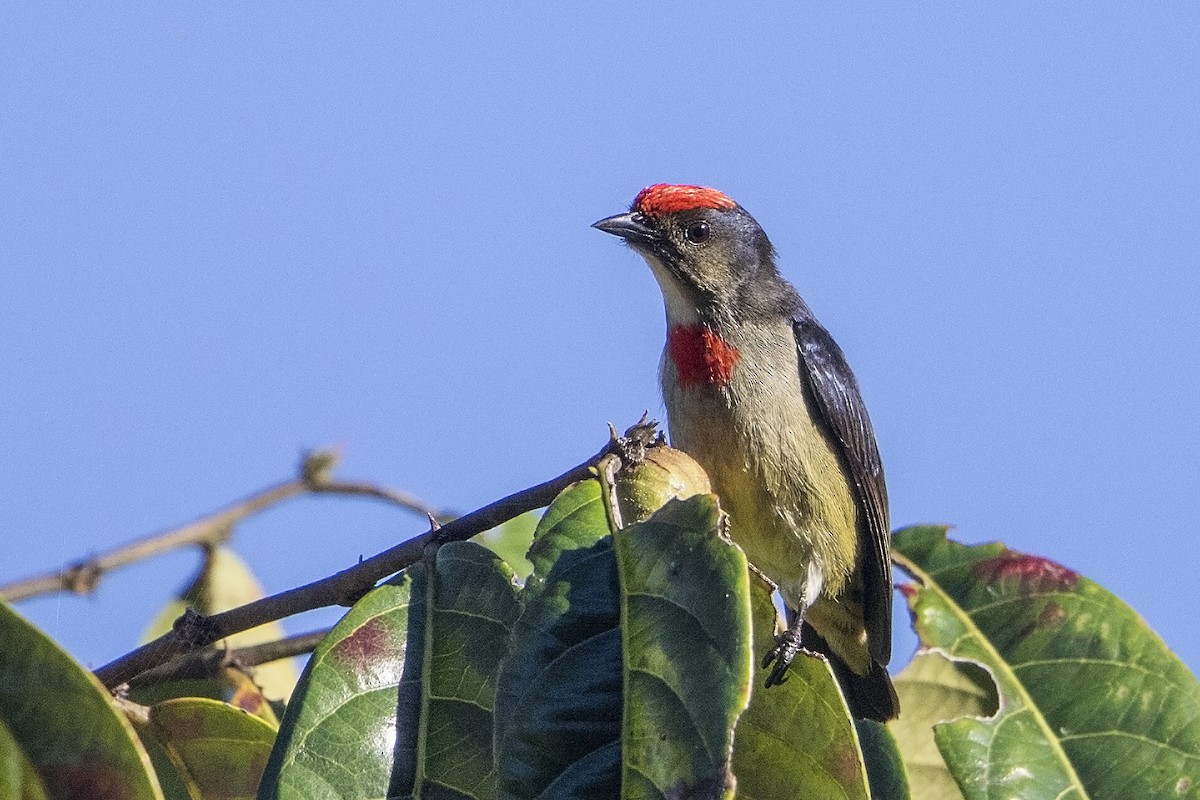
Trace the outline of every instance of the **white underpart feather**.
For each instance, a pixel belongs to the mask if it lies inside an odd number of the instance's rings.
[[[688,325],[697,323],[700,319],[695,304],[682,284],[661,261],[653,255],[642,253],[660,287],[663,296],[667,319],[670,325]]]

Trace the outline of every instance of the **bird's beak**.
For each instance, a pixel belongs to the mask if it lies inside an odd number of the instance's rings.
[[[603,219],[594,223],[592,227],[607,233],[623,238],[631,245],[647,247],[654,245],[661,239],[658,231],[647,224],[643,215],[636,212],[630,212]]]

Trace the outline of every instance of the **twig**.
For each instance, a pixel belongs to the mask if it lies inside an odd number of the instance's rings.
[[[235,649],[206,649],[184,654],[138,675],[128,682],[131,689],[139,688],[173,680],[210,678],[218,674],[221,669],[228,666],[251,667],[311,652],[330,631],[325,629]]]
[[[201,519],[181,527],[158,532],[46,573],[0,586],[0,599],[11,602],[34,596],[62,591],[84,594],[94,590],[103,576],[112,570],[171,550],[193,545],[214,546],[227,541],[237,523],[283,501],[305,494],[332,494],[373,497],[421,514],[445,518],[443,514],[405,493],[368,483],[335,480],[330,476],[338,458],[335,451],[324,450],[305,454],[297,478],[272,486]]]
[[[464,540],[528,511],[548,505],[558,493],[571,484],[590,477],[594,466],[605,456],[619,447],[622,442],[614,436],[596,455],[552,480],[518,492],[397,545],[342,571],[304,586],[282,592],[206,618],[192,611],[176,620],[173,630],[96,670],[95,675],[110,689],[120,686],[139,674],[180,654],[204,647],[216,641],[262,624],[314,609],[334,605],[350,606],[379,581],[420,560],[427,545]]]

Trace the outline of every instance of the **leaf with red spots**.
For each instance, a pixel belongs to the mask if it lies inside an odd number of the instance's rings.
[[[441,546],[431,560],[413,565],[396,578],[368,593],[351,609],[314,652],[289,705],[259,793],[260,798],[342,798],[427,796],[493,798],[495,779],[492,750],[495,679],[518,608],[512,571],[496,554],[470,541]]]
[[[997,543],[969,547],[948,540],[942,527],[914,527],[895,534],[893,549],[896,562],[917,581],[905,590],[922,644],[983,664],[995,680],[1000,704],[994,716],[971,715],[934,726],[935,742],[966,798],[1157,798],[1200,797],[1200,683],[1134,611],[1099,585],[1048,559],[1012,551]]]
[[[127,719],[114,708],[110,696],[92,676],[48,638],[2,602],[0,607],[0,798],[48,798],[68,800],[163,800],[147,755]]]

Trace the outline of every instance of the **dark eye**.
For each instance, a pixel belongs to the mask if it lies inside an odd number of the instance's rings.
[[[689,243],[696,244],[701,244],[707,241],[710,235],[710,227],[708,223],[702,220],[690,223],[685,229],[684,234],[685,238]]]

